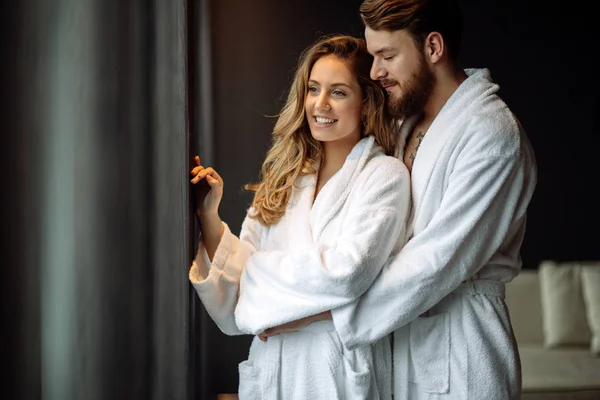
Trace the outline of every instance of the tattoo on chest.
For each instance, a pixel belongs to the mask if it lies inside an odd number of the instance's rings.
[[[416,138],[418,141],[415,147],[411,152],[409,156],[411,163],[413,163],[415,158],[416,158],[416,154],[425,135],[425,133],[423,132],[419,132],[416,134]]]

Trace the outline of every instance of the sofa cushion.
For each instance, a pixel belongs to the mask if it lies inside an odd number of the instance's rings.
[[[596,265],[594,266],[584,266],[581,271],[582,289],[586,310],[588,325],[591,333],[590,348],[592,355],[600,358],[600,265]]]
[[[545,392],[544,391],[538,392],[526,392],[521,395],[521,400],[596,400],[600,399],[600,390],[577,390],[567,391]]]
[[[579,349],[574,348],[546,349],[542,345],[528,344],[519,344],[519,349],[522,366],[523,386],[523,392],[553,391],[557,392],[575,390],[597,390],[600,394],[600,358],[591,357],[588,348]]]
[[[540,264],[539,271],[544,343],[547,348],[555,348],[561,346],[568,346],[577,345],[589,347],[590,337],[582,291],[580,275],[582,264],[577,262],[565,263],[558,263],[551,261],[545,261]]]
[[[509,312],[514,333],[518,343],[543,344],[542,322],[539,280],[537,270],[523,269],[515,278],[506,285],[506,292],[505,299]]]

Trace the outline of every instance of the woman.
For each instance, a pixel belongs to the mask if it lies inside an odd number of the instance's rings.
[[[288,98],[273,131],[273,144],[263,165],[260,183],[247,186],[256,194],[237,239],[218,216],[218,206],[222,197],[223,181],[214,169],[201,167],[199,158],[191,172],[193,185],[203,182],[206,190],[197,195],[197,212],[202,235],[197,256],[190,270],[190,279],[210,316],[225,334],[258,334],[269,327],[317,314],[349,303],[365,292],[382,268],[385,260],[403,245],[409,208],[409,175],[405,166],[395,157],[396,137],[386,116],[385,93],[369,76],[372,59],[363,40],[347,36],[334,36],[319,40],[302,54]],[[391,349],[387,337],[374,345],[347,351],[343,347],[330,319],[312,323],[300,331],[281,334],[262,341],[256,336],[251,346],[248,360],[240,364],[239,399],[350,399],[391,399]]]

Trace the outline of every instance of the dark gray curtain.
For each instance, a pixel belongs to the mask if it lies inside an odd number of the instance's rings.
[[[188,122],[187,1],[26,0],[2,5],[2,80],[3,94],[1,146],[3,175],[2,240],[1,259],[3,340],[6,378],[1,397],[15,399],[193,399],[195,366],[190,360],[190,340],[195,334],[189,311],[191,294],[187,273],[193,251],[193,224],[188,189],[188,173],[192,143]]]
[[[188,56],[189,116],[190,131],[195,142],[190,146],[190,158],[195,155],[199,155],[204,165],[214,165],[214,148],[212,66],[212,49],[211,0],[197,0],[188,2]],[[216,399],[219,388],[215,382],[221,371],[215,369],[215,360],[222,359],[222,350],[215,341],[220,332],[207,314],[196,293],[192,290],[189,306],[189,312],[191,320],[190,335],[190,360],[189,365],[193,375],[190,382],[190,391],[196,399]],[[192,236],[196,239],[199,233],[197,228]]]

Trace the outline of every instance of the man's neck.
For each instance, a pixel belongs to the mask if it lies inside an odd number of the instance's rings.
[[[404,155],[403,159],[408,169],[412,174],[412,167],[421,143],[423,140],[430,126],[448,100],[467,77],[466,73],[462,70],[458,70],[453,73],[446,69],[436,70],[436,86],[433,91],[429,101],[425,107],[422,114],[412,127],[412,131],[409,135],[404,150]]]
[[[419,124],[427,127],[432,123],[448,100],[458,88],[467,78],[466,73],[461,69],[441,69],[436,72],[436,85],[428,103],[425,107],[422,119]]]

